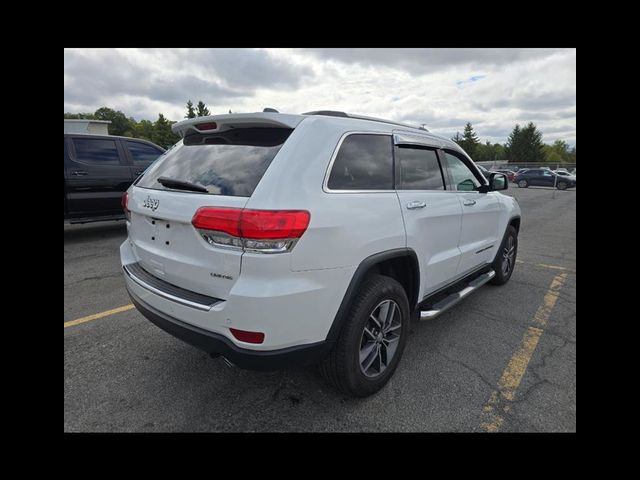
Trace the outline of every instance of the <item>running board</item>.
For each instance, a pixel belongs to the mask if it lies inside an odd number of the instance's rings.
[[[491,270],[488,272],[481,275],[473,280],[463,289],[450,295],[449,296],[433,305],[430,310],[424,310],[420,312],[420,320],[428,320],[433,319],[453,306],[483,285],[493,278],[495,275],[495,270]]]

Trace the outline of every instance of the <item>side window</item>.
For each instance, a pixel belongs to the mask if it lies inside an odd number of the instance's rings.
[[[445,190],[444,180],[436,152],[430,149],[400,146],[396,148],[396,159],[400,165],[400,177],[397,188],[403,190]]]
[[[393,190],[393,165],[391,135],[353,134],[346,137],[342,143],[333,165],[328,182],[328,188],[335,190]]]
[[[111,164],[115,165],[120,164],[119,155],[115,140],[91,138],[74,138],[73,142],[76,154],[76,159],[82,162],[101,164]]]
[[[163,152],[159,149],[147,144],[139,142],[131,141],[126,141],[125,144],[130,153],[134,163],[148,163],[152,162],[158,158]]]
[[[446,157],[456,190],[461,191],[472,191],[476,189],[481,185],[467,165],[456,155],[450,152],[445,152]]]

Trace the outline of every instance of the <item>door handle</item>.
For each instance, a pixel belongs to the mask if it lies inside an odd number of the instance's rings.
[[[476,201],[474,200],[464,200],[463,203],[463,205],[468,206],[472,206],[476,204]]]
[[[78,176],[84,176],[88,175],[88,172],[83,170],[73,170],[72,172],[71,170],[71,175]]]
[[[413,201],[406,204],[406,208],[411,210],[412,209],[418,209],[426,207],[426,203],[424,202],[417,201]]]

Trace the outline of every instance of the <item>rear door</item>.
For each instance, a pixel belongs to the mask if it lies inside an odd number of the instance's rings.
[[[407,246],[415,251],[420,260],[420,272],[421,298],[451,281],[455,277],[460,257],[458,241],[460,235],[462,218],[462,208],[455,192],[446,189],[444,173],[437,151],[437,146],[430,143],[426,137],[421,145],[415,137],[407,144],[401,137],[395,136],[396,144],[394,148],[396,167],[396,190],[399,198],[407,236]]]
[[[242,248],[222,243],[231,239],[224,234],[207,236],[214,242],[209,241],[191,223],[197,210],[202,207],[223,207],[240,209],[244,207],[273,159],[293,129],[275,128],[236,128],[228,131],[206,134],[194,134],[186,137],[149,168],[132,189],[129,204],[131,215],[129,238],[138,262],[147,272],[172,284],[202,294],[226,300],[241,271]],[[157,180],[166,178],[186,182],[205,188],[207,192],[197,192],[164,185]]]
[[[548,170],[543,170],[541,171],[541,175],[539,178],[540,185],[545,186],[554,186],[555,180],[555,174]]]
[[[492,261],[492,248],[498,241],[498,226],[501,210],[501,205],[496,192],[480,193],[478,189],[482,183],[480,178],[474,171],[472,162],[461,153],[451,150],[443,150],[450,178],[452,190],[455,190],[462,209],[462,223],[459,242],[460,254],[460,260],[457,270],[457,275],[463,275],[480,266]]]
[[[540,186],[544,185],[543,179],[542,170],[537,169],[535,170],[529,170],[527,173],[527,179],[529,183],[529,185],[534,186]]]
[[[164,153],[164,149],[150,143],[138,140],[121,139],[121,142],[128,157],[130,162],[130,167],[132,178],[135,179],[143,173],[158,157]]]
[[[132,181],[131,171],[117,138],[105,136],[90,136],[79,135],[69,137],[68,161],[65,165],[67,185],[67,204],[71,215],[76,217],[108,215],[122,213],[121,204],[121,198],[124,191],[128,188]]]

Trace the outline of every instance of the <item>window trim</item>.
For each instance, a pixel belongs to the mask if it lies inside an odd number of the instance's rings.
[[[326,193],[395,193],[396,179],[396,171],[393,139],[391,133],[371,131],[349,131],[342,134],[334,150],[326,171],[324,177],[322,189]],[[333,166],[344,140],[350,135],[370,135],[385,136],[389,138],[391,150],[392,166],[392,188],[383,190],[367,189],[360,190],[350,189],[332,189],[328,187],[328,183]]]
[[[448,177],[445,173],[446,168],[443,164],[439,150],[440,148],[422,144],[414,144],[402,143],[402,144],[393,144],[394,164],[398,166],[395,170],[394,186],[396,191],[401,192],[417,192],[415,193],[426,192],[430,193],[437,192],[450,192]],[[435,153],[440,171],[443,184],[443,189],[408,189],[400,188],[401,168],[402,168],[400,159],[396,163],[396,149],[401,149],[399,148],[422,150],[429,150]]]

